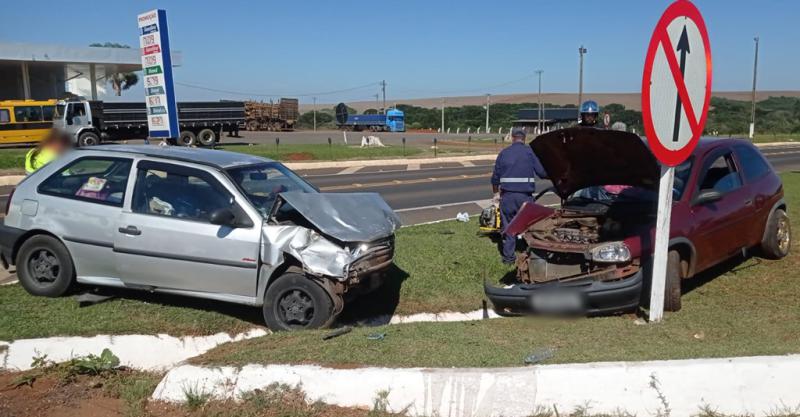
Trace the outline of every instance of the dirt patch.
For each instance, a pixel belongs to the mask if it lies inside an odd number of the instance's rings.
[[[242,416],[261,417],[276,417],[283,416],[306,417],[389,417],[398,415],[387,412],[380,401],[376,402],[376,409],[371,410],[331,406],[312,401],[299,389],[286,386],[274,385],[246,394],[242,401],[213,401],[197,396],[192,404],[174,404],[148,400],[160,376],[121,369],[105,376],[80,376],[68,378],[56,373],[41,375],[35,371],[0,374],[0,416],[19,417],[104,417],[113,416],[168,417]],[[140,389],[142,381],[146,381],[144,390]],[[31,375],[38,375],[34,380]]]
[[[289,153],[284,156],[283,161],[306,161],[315,159],[314,155],[308,152],[292,152],[294,153]]]
[[[112,398],[106,395],[103,389],[104,381],[96,377],[81,377],[69,382],[63,381],[57,376],[42,376],[30,381],[30,383],[20,385],[28,373],[13,373],[9,374],[0,374],[0,416],[29,417],[49,416],[58,417],[97,417],[122,415],[122,401],[116,398]]]

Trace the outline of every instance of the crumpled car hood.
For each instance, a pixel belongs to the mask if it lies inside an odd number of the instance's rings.
[[[638,135],[627,132],[580,127],[574,127],[553,131],[539,136],[530,143],[531,148],[541,162],[554,186],[556,192],[563,200],[576,191],[590,186],[607,185],[630,185],[656,191],[660,173],[659,164],[645,143]]]
[[[291,206],[324,234],[344,242],[369,242],[392,235],[401,225],[400,219],[378,193],[307,193],[295,191],[281,193],[280,197]]]

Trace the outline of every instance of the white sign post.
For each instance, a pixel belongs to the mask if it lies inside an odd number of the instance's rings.
[[[146,101],[147,118],[150,137],[169,138],[175,138],[179,136],[178,114],[174,91],[168,30],[165,10],[156,9],[139,15],[138,22],[142,63]]]
[[[687,159],[695,147],[704,127],[711,96],[711,54],[708,36],[704,21],[698,9],[688,0],[678,0],[667,8],[655,28],[646,56],[642,87],[642,100],[643,118],[647,139],[653,152],[662,164],[654,247],[649,316],[650,322],[659,322],[663,316],[669,244],[673,186],[675,167]]]

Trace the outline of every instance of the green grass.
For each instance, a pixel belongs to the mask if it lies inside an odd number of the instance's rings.
[[[14,169],[23,171],[25,166],[25,157],[29,149],[25,148],[8,148],[6,149],[0,149],[0,170]]]
[[[357,318],[383,313],[412,314],[421,312],[470,311],[480,309],[483,296],[483,278],[494,280],[512,272],[513,268],[502,264],[496,244],[487,237],[477,235],[478,228],[477,219],[473,218],[468,224],[454,221],[403,228],[396,233],[396,245],[395,264],[389,272],[386,285],[371,295],[357,300],[345,308],[345,318],[352,312]]]
[[[146,334],[165,333],[175,336],[193,334],[210,334],[222,331],[237,332],[261,325],[261,309],[213,301],[132,291],[115,291],[120,297],[103,303],[81,308],[72,297],[48,298],[29,296],[20,285],[0,286],[0,340],[70,335],[121,334]],[[478,226],[474,223],[449,223],[411,227],[399,230],[397,236],[396,266],[391,269],[389,283],[374,293],[347,306],[343,318],[352,319],[365,318],[380,314],[475,310],[481,306],[483,277],[498,277],[510,270],[500,263],[494,244],[487,239],[474,236]]]
[[[50,298],[29,296],[20,285],[0,286],[0,340],[8,341],[17,339],[59,336],[85,336],[101,334],[156,334],[163,333],[175,336],[188,335],[203,335],[221,332],[240,332],[261,325],[260,309],[255,308],[189,298],[150,294],[143,292],[115,292],[122,297],[82,308],[72,297]]]
[[[402,146],[392,146],[363,148],[356,146],[317,144],[282,144],[277,147],[273,144],[243,145],[222,145],[219,149],[260,156],[282,161],[327,160],[354,160],[369,159],[402,158],[405,152],[405,156],[414,156],[424,152],[420,148],[408,146],[403,150]]]
[[[545,363],[670,359],[784,354],[800,352],[800,255],[796,249],[787,258],[777,261],[754,258],[734,260],[686,281],[683,308],[679,313],[668,313],[661,324],[638,325],[634,315],[572,319],[535,318],[528,317],[455,323],[422,323],[354,329],[351,333],[325,341],[321,339],[326,331],[283,333],[222,346],[193,361],[212,365],[258,363],[314,363],[333,366],[469,367],[519,366],[526,356],[539,349],[554,349],[555,355]],[[476,239],[458,235],[441,238],[443,247],[422,246],[424,241],[435,236],[404,236],[420,248],[413,253],[423,254],[425,259],[400,258],[397,263],[402,267],[435,274],[430,276],[413,275],[402,285],[400,306],[441,304],[457,308],[474,307],[480,299],[478,269],[496,255],[476,247]],[[785,174],[783,178],[794,231],[800,230],[800,174]],[[430,230],[459,230],[459,225],[447,223],[430,228],[410,228],[420,235],[430,234]],[[368,340],[367,334],[386,332],[386,338],[380,341]],[[472,264],[471,256],[483,259]],[[499,266],[490,266],[491,271],[499,272]]]

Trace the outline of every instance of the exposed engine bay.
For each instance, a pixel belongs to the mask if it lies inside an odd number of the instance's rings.
[[[585,199],[577,199],[565,203],[561,209],[557,209],[549,216],[535,222],[521,235],[529,247],[517,256],[517,277],[521,282],[532,283],[581,279],[592,277],[608,280],[628,275],[639,268],[639,259],[630,259],[630,253],[621,241],[625,238],[648,230],[655,220],[655,211],[650,201],[593,201]]]

